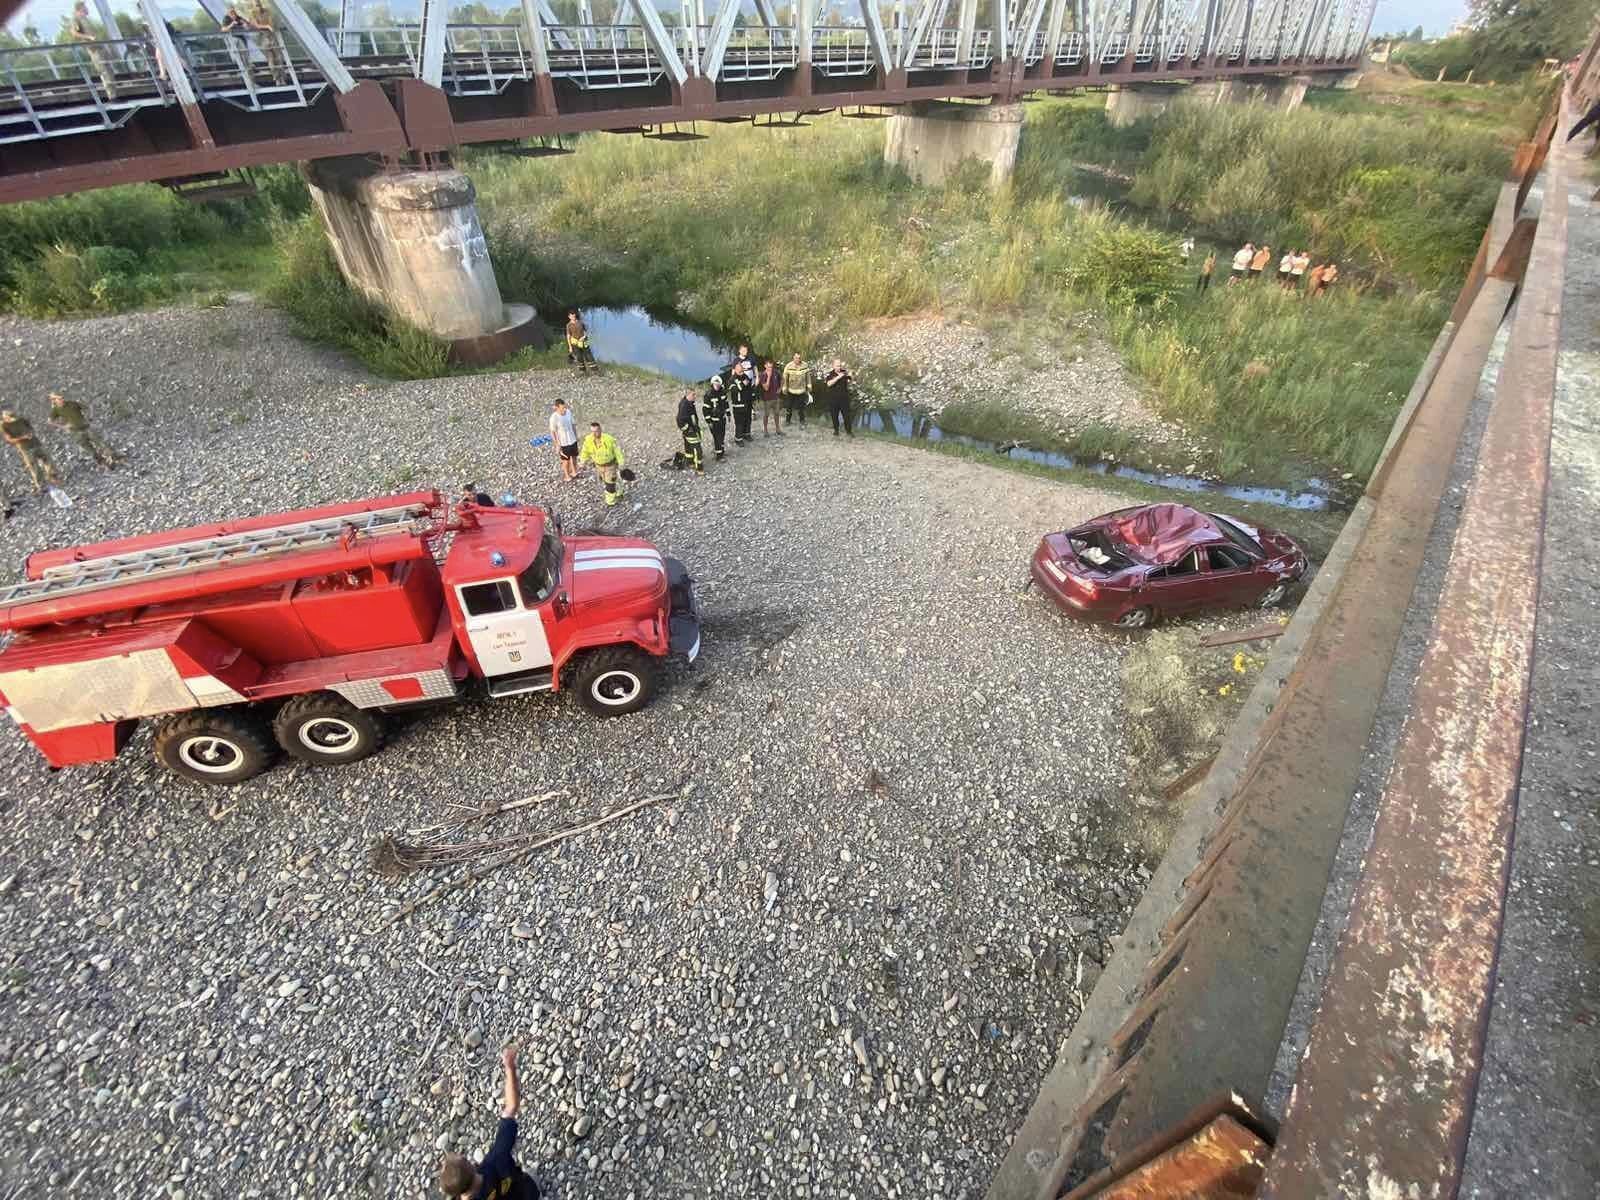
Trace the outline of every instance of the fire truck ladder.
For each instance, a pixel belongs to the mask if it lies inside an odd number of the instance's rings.
[[[24,580],[0,591],[0,606],[15,606],[84,593],[160,577],[198,573],[226,566],[336,544],[347,538],[372,538],[402,533],[412,534],[426,532],[430,511],[426,504],[415,503],[337,517],[320,519],[210,537],[143,550],[105,556],[49,568],[36,580]]]

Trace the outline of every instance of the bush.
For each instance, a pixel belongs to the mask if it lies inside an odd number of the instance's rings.
[[[37,259],[16,269],[10,298],[11,306],[24,315],[41,318],[111,312],[135,307],[160,289],[160,281],[139,271],[139,257],[130,251],[108,246],[92,246],[81,249],[60,242],[47,248]]]

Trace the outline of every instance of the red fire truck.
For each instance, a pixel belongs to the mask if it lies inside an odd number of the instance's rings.
[[[384,743],[384,712],[460,697],[476,677],[491,698],[572,688],[586,707],[604,717],[635,711],[651,700],[665,656],[695,659],[701,645],[698,606],[684,565],[639,538],[563,535],[558,521],[542,508],[451,503],[437,491],[424,491],[42,552],[28,557],[25,580],[0,587],[0,702],[53,767],[110,760],[123,748],[140,718],[160,718],[154,741],[157,761],[189,779],[231,785],[270,766],[275,746],[309,764],[342,764],[365,758]]]

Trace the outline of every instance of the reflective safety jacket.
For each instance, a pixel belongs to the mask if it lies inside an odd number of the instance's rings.
[[[591,462],[597,466],[615,465],[621,467],[626,463],[619,445],[613,435],[602,433],[597,440],[592,433],[582,439],[579,458],[581,462]]]
[[[707,422],[713,424],[724,423],[728,420],[730,409],[728,392],[724,389],[708,387],[702,399],[701,412]]]
[[[676,416],[676,424],[681,433],[686,436],[699,434],[699,419],[694,400],[686,395],[679,400]]]
[[[783,367],[783,389],[785,393],[792,395],[803,395],[808,392],[810,379],[808,369],[804,364],[789,363]]]
[[[731,388],[731,403],[734,408],[749,408],[754,406],[757,387],[755,380],[747,374],[734,376]]]

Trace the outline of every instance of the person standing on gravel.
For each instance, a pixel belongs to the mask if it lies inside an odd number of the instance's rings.
[[[50,393],[49,398],[51,409],[49,419],[50,423],[68,431],[80,445],[99,465],[114,468],[124,460],[122,455],[111,448],[91,430],[86,416],[77,402],[68,400],[58,393]]]
[[[747,444],[751,439],[751,430],[757,382],[752,372],[747,369],[745,360],[741,359],[733,364],[731,374],[730,401],[734,420],[735,444]]]
[[[578,445],[579,439],[574,418],[564,399],[558,397],[554,402],[549,424],[552,443],[557,453],[563,477],[566,481],[574,481],[577,476]]]
[[[796,352],[784,368],[782,376],[784,419],[786,425],[791,424],[797,413],[802,428],[805,424],[805,411],[809,401],[810,373],[800,354]]]
[[[850,389],[851,378],[841,359],[835,358],[829,373],[823,381],[828,400],[834,436],[839,437],[841,422],[846,436],[853,438],[853,418],[851,406]]]
[[[31,480],[35,494],[42,494],[46,485],[57,486],[65,482],[48,453],[40,443],[29,422],[10,408],[0,409],[0,436],[16,450]]]
[[[452,1152],[445,1155],[439,1167],[437,1181],[440,1191],[452,1200],[539,1200],[540,1190],[534,1181],[516,1162],[512,1154],[518,1134],[517,1116],[520,1108],[520,1089],[516,1066],[517,1054],[515,1047],[507,1046],[501,1056],[505,1077],[502,1111],[493,1142],[483,1161],[475,1165],[462,1154]]]
[[[694,388],[686,388],[678,403],[675,420],[683,441],[685,458],[690,462],[697,473],[704,475],[701,431],[697,403],[698,395]]]
[[[609,507],[614,505],[621,499],[621,471],[625,464],[625,457],[613,435],[603,433],[600,422],[591,422],[589,436],[583,440],[580,452],[580,462],[592,462],[603,485],[605,504]]]
[[[719,374],[710,378],[701,403],[702,414],[712,437],[715,459],[722,460],[725,456],[724,442],[727,422],[730,409],[728,393]]]
[[[769,359],[764,361],[761,372],[760,383],[763,405],[763,437],[768,436],[768,426],[770,421],[773,432],[779,436],[783,436],[781,413],[782,377],[773,361]]]

